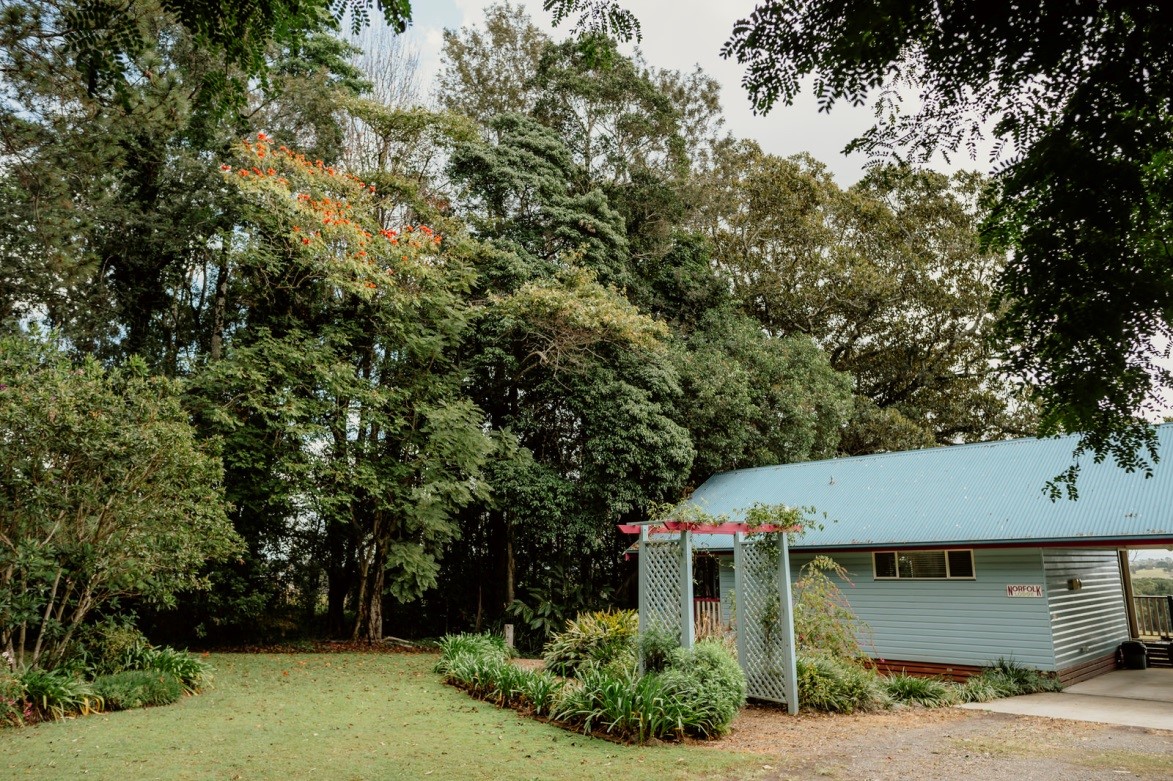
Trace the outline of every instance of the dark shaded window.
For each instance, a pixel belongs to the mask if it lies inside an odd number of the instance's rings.
[[[926,551],[886,551],[873,553],[874,575],[876,579],[971,579],[975,577],[975,572],[971,550],[928,550]]]
[[[720,594],[719,585],[719,558],[712,555],[699,555],[694,559],[693,570],[693,598],[719,598]]]

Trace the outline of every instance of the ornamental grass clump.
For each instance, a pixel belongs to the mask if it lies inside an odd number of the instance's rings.
[[[543,658],[546,668],[555,674],[565,676],[574,676],[584,664],[592,664],[602,668],[612,664],[621,668],[635,665],[636,657],[638,626],[638,617],[634,611],[597,611],[581,614],[575,619],[568,622],[564,631],[553,636],[545,647]]]
[[[64,671],[30,668],[16,674],[24,695],[36,717],[42,720],[49,719],[58,720],[74,714],[85,714],[102,710],[103,704],[101,698],[90,683]]]
[[[902,673],[888,676],[882,680],[883,687],[890,699],[897,703],[927,707],[939,707],[952,705],[961,700],[961,687],[946,681],[934,678],[918,677]]]
[[[1062,685],[1058,679],[1043,672],[1024,666],[1012,659],[998,658],[991,667],[986,669],[979,675],[970,678],[962,689],[961,696],[963,702],[984,702],[1001,698],[1043,692],[1054,692],[1062,690]]]
[[[566,726],[579,728],[585,733],[600,731],[616,737],[642,742],[655,738],[677,736],[684,733],[685,712],[679,700],[669,695],[659,675],[651,674],[641,676],[634,671],[619,674],[599,667],[584,670],[577,683],[567,685],[554,705],[551,717]]]
[[[141,670],[161,673],[172,676],[176,679],[187,694],[194,694],[211,685],[213,676],[211,665],[188,652],[180,651],[165,646],[151,649],[145,656]]]
[[[463,634],[447,636],[440,641],[441,656],[434,668],[447,682],[464,689],[474,696],[502,707],[519,707],[531,704],[531,692],[540,696],[540,707],[547,710],[556,686],[549,675],[536,683],[532,680],[538,674],[516,667],[508,662],[509,653],[502,638],[486,634]],[[533,705],[536,712],[539,706]]]

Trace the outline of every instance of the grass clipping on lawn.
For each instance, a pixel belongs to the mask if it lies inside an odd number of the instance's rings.
[[[216,688],[167,708],[119,712],[23,729],[0,730],[0,776],[44,781],[80,777],[125,781],[129,778],[281,780],[316,777],[347,779],[560,779],[678,779],[739,777],[761,767],[759,756],[679,745],[645,748],[624,746],[566,731],[468,697],[430,672],[437,658],[430,654],[219,654],[209,659],[217,671]]]

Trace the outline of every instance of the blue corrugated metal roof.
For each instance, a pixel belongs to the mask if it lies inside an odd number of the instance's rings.
[[[808,531],[794,546],[805,548],[865,548],[911,546],[1046,543],[1089,543],[1096,540],[1173,545],[1173,423],[1157,427],[1163,459],[1148,480],[1142,473],[1128,473],[1109,462],[1095,465],[1090,457],[1083,457],[1076,501],[1061,498],[1053,502],[1043,493],[1044,484],[1071,465],[1075,437],[1009,440],[747,469],[715,475],[698,488],[691,499],[709,512],[740,520],[744,509],[755,503],[813,506],[824,529]],[[730,537],[695,535],[696,545],[718,549],[731,547]]]

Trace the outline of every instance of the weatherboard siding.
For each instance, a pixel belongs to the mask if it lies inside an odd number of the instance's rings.
[[[1051,611],[1047,597],[1007,597],[1007,585],[1039,585],[1050,591],[1043,578],[1043,551],[1036,549],[974,550],[975,580],[875,580],[870,553],[840,553],[831,557],[848,571],[850,582],[839,585],[855,612],[868,626],[860,638],[865,651],[875,658],[959,665],[985,666],[1002,657],[1039,669],[1053,671],[1073,662],[1056,663],[1051,637]],[[733,558],[722,557],[719,571],[722,619],[728,622],[735,603]],[[792,554],[792,574],[795,579],[812,555]]]
[[[1129,639],[1129,634],[1117,552],[1113,550],[1073,549],[1047,549],[1043,554],[1047,596],[1056,662],[1059,669],[1069,668],[1113,652],[1120,642]],[[1078,578],[1083,584],[1077,591],[1068,588],[1068,579]]]
[[[1036,549],[974,550],[975,580],[875,580],[870,553],[842,553],[832,557],[848,571],[851,583],[840,585],[854,611],[869,627],[860,638],[866,652],[877,658],[983,666],[1003,657],[1042,670],[1057,670],[1051,639],[1051,625],[1047,598],[1007,596],[1007,585],[1043,585],[1042,551]],[[812,556],[795,555],[791,561],[796,573]]]

